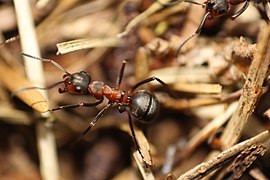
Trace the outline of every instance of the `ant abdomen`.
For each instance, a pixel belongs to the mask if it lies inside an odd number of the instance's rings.
[[[158,114],[160,106],[159,102],[156,96],[152,93],[148,91],[144,90],[140,90],[132,94],[130,101],[131,99],[130,108],[130,113],[140,121],[146,123],[150,122],[151,120],[155,119]]]

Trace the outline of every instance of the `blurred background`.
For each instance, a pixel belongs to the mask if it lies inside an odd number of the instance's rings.
[[[232,7],[224,16],[206,20],[200,33],[185,44],[176,58],[175,54],[182,42],[195,33],[206,12],[202,6],[189,3],[175,3],[165,6],[153,0],[31,0],[31,6],[42,57],[53,59],[64,67],[67,71],[72,73],[82,71],[88,72],[94,80],[102,81],[111,87],[115,87],[123,59],[128,61],[121,86],[122,90],[127,90],[137,82],[151,76],[155,76],[161,79],[170,86],[170,91],[154,81],[139,88],[149,90],[157,96],[161,104],[159,115],[154,121],[146,124],[140,123],[133,117],[134,125],[143,131],[150,145],[150,152],[154,164],[150,168],[156,179],[161,179],[177,177],[202,162],[213,148],[222,149],[221,145],[212,140],[219,137],[223,130],[226,120],[218,126],[214,126],[209,132],[203,135],[198,135],[201,129],[205,127],[214,119],[225,113],[234,101],[238,100],[250,64],[256,49],[255,45],[261,24],[265,22],[266,16],[262,16],[252,3],[245,12],[233,21],[230,18],[242,5]],[[118,108],[111,108],[87,134],[78,140],[83,131],[88,127],[89,123],[108,102],[104,101],[101,105],[94,107],[82,107],[52,112],[53,122],[53,130],[56,140],[58,160],[60,169],[60,179],[70,180],[75,179],[90,180],[115,179],[143,179],[132,154],[136,149],[129,133],[127,113],[119,113]],[[40,174],[35,125],[41,116],[16,97],[11,97],[11,93],[4,84],[0,84],[0,179],[35,180],[42,179]],[[243,135],[243,139],[256,135],[269,127],[269,121],[265,113],[269,107],[269,93],[267,87],[252,116],[252,121]],[[17,24],[13,2],[8,0],[1,0],[0,5],[0,29],[2,38],[1,42],[18,34]],[[24,67],[21,54],[21,48],[19,40],[0,45],[1,62],[16,70],[19,75],[24,77]],[[96,99],[89,95],[58,94],[58,86],[48,90],[49,95],[48,102],[50,108],[83,102],[92,102]],[[266,155],[258,160],[243,173],[242,179],[255,179],[251,172],[255,170],[263,177],[269,179],[269,153],[266,151]],[[100,42],[90,47],[67,53],[55,54],[59,51],[56,44],[78,39],[86,39],[93,42]],[[44,62],[46,84],[49,85],[62,80],[63,72],[51,64]],[[136,25],[122,38],[117,38],[117,34],[123,32],[128,23],[137,16],[142,16]],[[150,9],[155,9],[149,16],[144,13]],[[9,79],[4,74],[1,78]],[[154,3],[158,8],[153,8]]]

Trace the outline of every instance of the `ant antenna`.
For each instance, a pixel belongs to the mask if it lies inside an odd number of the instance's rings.
[[[197,29],[194,34],[193,34],[186,39],[178,48],[176,52],[176,56],[177,56],[182,48],[189,40],[193,38],[201,32],[203,25],[210,13],[211,12],[207,12],[204,16]]]
[[[65,73],[69,76],[72,75],[70,73],[65,70],[62,66],[53,60],[49,59],[42,58],[33,56],[25,53],[21,52],[21,55],[31,58],[38,60],[40,60],[46,62],[52,63],[54,65],[59,69]]]
[[[35,89],[45,90],[50,89],[62,83],[64,83],[64,81],[60,81],[58,82],[57,82],[46,87],[28,87],[20,88],[15,90],[11,93],[11,97],[13,97],[20,93],[24,91]]]
[[[170,6],[175,5],[181,2],[187,2],[192,4],[201,5],[202,5],[204,8],[205,4],[197,2],[190,0],[176,0],[165,4],[161,2],[160,1],[160,0],[155,1],[157,2],[163,6]]]

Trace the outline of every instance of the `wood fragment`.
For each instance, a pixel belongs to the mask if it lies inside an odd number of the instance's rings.
[[[16,90],[20,88],[28,87],[32,87],[34,85],[26,79],[21,75],[7,66],[5,64],[1,63],[0,68],[0,76],[1,76],[0,80],[2,84],[8,88],[11,92]],[[45,97],[35,89],[31,89],[33,90],[29,90],[21,92],[15,95],[19,98],[26,104],[34,109],[39,112],[44,112],[48,111],[48,103]]]
[[[198,165],[189,171],[183,174],[179,177],[178,176],[177,180],[190,180],[190,179],[194,180],[201,179],[211,172],[220,167],[229,160],[242,151],[247,148],[248,148],[254,144],[258,143],[262,143],[270,139],[270,135],[269,131],[265,131],[255,136],[242,142],[228,149],[213,157],[209,160]]]
[[[239,105],[235,113],[230,120],[223,133],[221,139],[228,148],[237,143],[246,127],[250,116],[254,110],[257,102],[261,95],[263,82],[267,76],[268,70],[270,63],[270,26],[265,23],[260,32],[258,39],[258,49],[256,53],[249,69],[249,72],[246,79],[245,85],[244,85],[242,94],[239,101]]]
[[[259,156],[263,156],[265,153],[267,149],[263,144],[253,144],[248,148],[243,150],[235,159],[231,164],[228,170],[228,172],[233,172],[232,179],[239,179],[246,170],[258,157]]]

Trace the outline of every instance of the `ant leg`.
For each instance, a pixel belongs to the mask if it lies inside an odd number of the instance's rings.
[[[169,89],[169,86],[164,82],[160,79],[154,76],[151,77],[146,79],[145,79],[137,83],[132,87],[130,91],[132,92],[137,88],[142,85],[150,82],[155,80],[165,87]]]
[[[119,75],[116,82],[116,89],[119,89],[120,86],[122,81],[124,72],[125,66],[127,62],[124,60],[122,63],[122,64]]]
[[[250,2],[251,1],[247,0],[242,8],[237,12],[235,14],[231,16],[232,21],[233,20],[239,16],[248,8]]]
[[[87,132],[91,130],[91,129],[97,122],[106,112],[113,104],[114,103],[110,103],[101,110],[99,112],[95,117],[90,123],[86,130],[82,133],[82,136],[84,136]]]
[[[176,56],[177,56],[182,48],[189,40],[193,38],[200,33],[205,22],[207,18],[210,14],[210,12],[207,12],[204,16],[199,25],[196,31],[195,32],[195,33],[190,36],[180,45],[176,51]]]
[[[56,108],[50,109],[47,111],[54,111],[59,110],[72,108],[83,107],[91,107],[96,106],[102,103],[104,99],[103,96],[101,99],[95,102],[87,103],[88,102],[83,102],[76,104],[72,104],[60,106]]]
[[[129,124],[132,136],[135,146],[135,147],[141,156],[145,163],[145,159],[140,149],[140,147],[136,137],[135,132],[133,125],[131,116],[129,112],[128,111],[129,123]]]

